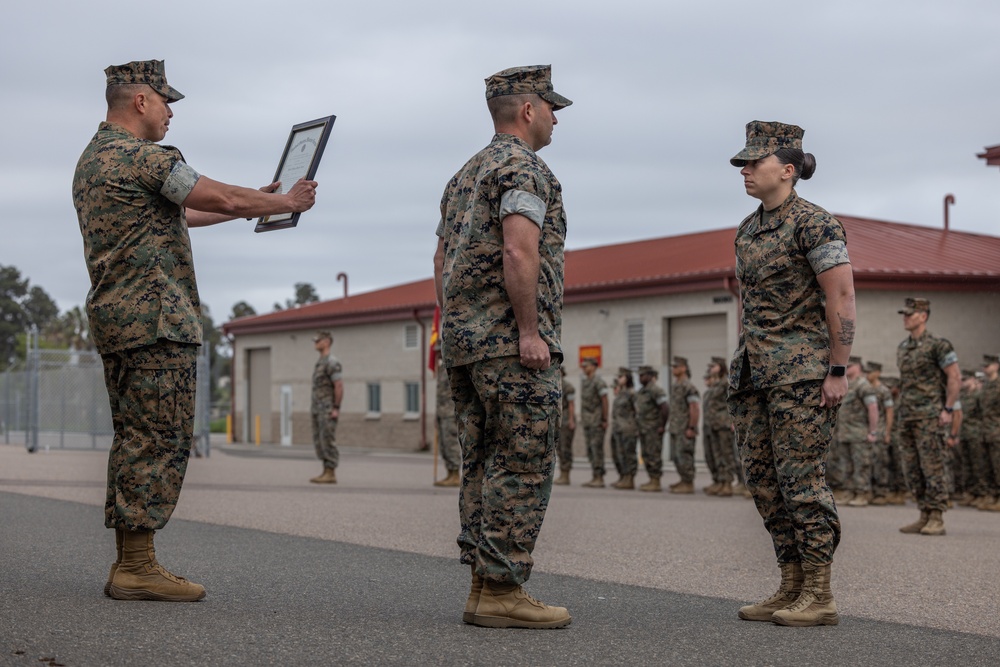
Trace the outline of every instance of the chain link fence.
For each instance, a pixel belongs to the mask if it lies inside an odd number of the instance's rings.
[[[4,444],[23,443],[29,452],[45,449],[110,449],[113,438],[113,429],[101,358],[95,351],[39,349],[37,333],[31,332],[28,339],[28,355],[23,369],[5,371],[0,377],[0,416]],[[201,347],[198,359],[194,433],[194,447],[198,453],[207,457],[210,453],[210,425],[211,393],[209,349],[207,345]]]

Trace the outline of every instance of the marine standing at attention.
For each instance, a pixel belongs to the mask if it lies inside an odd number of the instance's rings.
[[[201,175],[186,163],[179,149],[157,143],[165,138],[173,113],[170,105],[185,97],[167,83],[163,60],[136,61],[105,69],[107,116],[77,162],[72,189],[91,286],[85,301],[92,338],[102,358],[115,436],[109,454],[105,525],[115,531],[116,557],[104,589],[106,595],[125,600],[195,601],[205,597],[204,587],[169,572],[156,561],[153,533],[165,526],[174,510],[184,478],[192,442],[197,352],[202,340],[201,306],[195,278],[188,229],[243,218],[309,210],[315,202],[316,181],[299,180],[285,195],[274,192],[281,184],[276,182],[257,190],[228,185]]]
[[[550,498],[560,415],[562,347],[561,340],[566,222],[559,181],[536,153],[551,141],[557,111],[572,103],[553,91],[549,65],[507,69],[486,79],[486,99],[496,132],[490,144],[470,159],[449,182],[442,198],[434,279],[442,315],[442,349],[456,405],[463,459],[462,482],[459,501],[461,562],[471,567],[472,582],[462,620],[485,627],[558,628],[571,624],[566,608],[546,605],[530,596],[522,587],[532,573],[532,553]]]
[[[824,465],[840,403],[847,391],[846,366],[854,339],[856,322],[853,280],[842,223],[823,209],[798,197],[794,187],[799,178],[809,179],[815,171],[815,157],[802,151],[803,129],[785,123],[753,121],[746,126],[746,147],[730,161],[741,170],[746,192],[762,204],[740,224],[735,238],[736,270],[742,301],[742,325],[739,344],[731,363],[729,404],[749,491],[771,537],[781,574],[779,590],[767,600],[740,608],[739,618],[796,626],[833,625],[840,621],[830,586],[832,560],[841,535],[840,519],[824,475]]]

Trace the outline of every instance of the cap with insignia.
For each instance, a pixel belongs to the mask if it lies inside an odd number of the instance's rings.
[[[622,375],[626,375],[631,376],[632,372],[631,369],[624,367],[619,367],[618,371],[618,375],[620,376]]]
[[[641,375],[646,374],[651,375],[658,376],[658,371],[652,367],[647,365],[639,366],[638,373]]]
[[[848,365],[857,365],[862,366],[862,358],[859,356],[850,356],[848,360]]]
[[[987,365],[995,363],[1000,363],[1000,355],[995,355],[985,354],[983,355],[984,361],[984,365]]]
[[[554,92],[551,77],[551,65],[538,65],[506,69],[491,76],[486,79],[486,99],[507,95],[536,94],[553,105],[553,110],[557,111],[571,105],[572,101]]]
[[[144,84],[149,85],[154,90],[165,97],[169,102],[175,102],[185,98],[182,94],[167,83],[163,60],[150,60],[148,61],[134,61],[123,65],[109,66],[104,70],[107,78],[106,82],[108,86],[117,85]]]
[[[880,372],[882,369],[882,365],[879,363],[870,361],[865,363],[863,368],[864,372],[868,373],[873,372]]]
[[[581,364],[590,364],[596,367],[598,366],[598,361],[596,357],[590,356],[586,356],[581,359]]]
[[[671,364],[672,367],[679,366],[688,366],[688,361],[686,358],[678,356],[673,356]]]
[[[805,131],[798,126],[772,121],[750,121],[746,126],[746,147],[730,160],[732,166],[743,167],[749,161],[763,159],[783,148],[802,149],[802,139]]]
[[[911,315],[915,312],[930,312],[930,303],[928,299],[915,297],[906,297],[904,304],[904,309],[899,310],[898,313],[907,315]]]

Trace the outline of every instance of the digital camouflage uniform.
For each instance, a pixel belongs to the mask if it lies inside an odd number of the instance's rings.
[[[615,396],[612,405],[611,445],[613,459],[619,476],[635,475],[637,471],[637,449],[638,427],[636,417],[635,390],[630,387],[621,387]]]
[[[721,379],[705,390],[703,397],[704,420],[703,418],[703,440],[706,450],[706,460],[710,455],[714,463],[713,482],[731,483],[737,471],[737,463],[735,455],[732,423],[727,404],[728,383]]]
[[[842,224],[824,210],[798,197],[794,190],[773,214],[765,216],[762,205],[741,223],[736,236],[736,272],[742,295],[742,325],[739,344],[731,363],[729,404],[746,478],[746,484],[770,534],[779,563],[803,562],[819,566],[830,564],[841,536],[840,520],[824,476],[825,460],[837,418],[836,408],[821,407],[822,386],[830,361],[830,341],[825,319],[825,298],[816,275],[849,261]]]
[[[873,465],[873,495],[884,497],[891,493],[904,490],[902,487],[897,488],[893,481],[900,477],[898,454],[890,437],[890,442],[886,442],[887,416],[887,410],[894,409],[894,401],[891,390],[885,384],[880,382],[875,388],[879,410],[878,433],[877,440],[873,448],[874,452]]]
[[[560,342],[566,225],[559,182],[528,144],[515,136],[500,133],[449,181],[442,199],[438,236],[443,239],[444,259],[442,274],[442,350],[452,385],[463,458],[463,477],[459,503],[461,563],[471,565],[486,582],[518,585],[528,580],[533,562],[531,555],[550,499],[557,435],[560,425],[562,347]],[[521,367],[518,332],[512,305],[504,288],[502,219],[512,213],[520,213],[539,225],[538,331],[551,353],[552,365],[544,371]]]
[[[336,469],[339,463],[339,451],[335,444],[335,436],[338,420],[330,416],[335,400],[335,383],[342,380],[342,365],[334,355],[326,355],[319,358],[315,364],[312,379],[311,410],[312,432],[315,451],[325,468]]]
[[[602,476],[606,473],[605,464],[604,442],[607,425],[603,416],[602,397],[606,397],[608,393],[608,388],[605,382],[596,374],[591,378],[583,376],[581,382],[581,416],[580,420],[584,430],[588,459],[595,476]]]
[[[573,464],[573,440],[575,433],[575,428],[570,428],[570,403],[574,401],[575,387],[563,375],[562,379],[561,422],[558,445],[558,462],[561,472],[569,472]]]
[[[436,373],[436,418],[438,429],[439,444],[442,457],[447,471],[459,471],[461,467],[461,451],[458,439],[458,428],[455,416],[455,406],[451,393],[451,386],[447,370],[443,364],[439,364]]]
[[[988,487],[984,473],[990,473],[991,469],[983,437],[983,415],[981,399],[983,391],[978,387],[974,390],[970,390],[963,384],[960,396],[962,415],[960,434],[960,447],[962,451],[962,467],[961,476],[964,481],[964,491],[974,496],[986,496]]]
[[[687,483],[693,482],[695,475],[695,467],[694,458],[696,438],[692,437],[687,437],[685,432],[690,422],[689,405],[700,403],[700,396],[698,391],[687,377],[678,381],[674,379],[670,391],[670,412],[669,423],[671,460],[674,464],[682,482]]]
[[[1000,502],[1000,377],[993,380],[984,380],[981,395],[981,404],[983,417],[982,436],[985,450],[989,460],[989,474],[987,478],[988,486],[986,495],[996,497]]]
[[[836,439],[844,445],[851,464],[851,475],[848,488],[858,494],[870,494],[872,490],[873,459],[874,455],[873,444],[868,442],[867,437],[869,432],[868,405],[878,405],[878,394],[863,374],[849,381],[847,393],[841,401],[837,422]]]
[[[637,423],[638,423],[642,458],[647,472],[651,478],[658,478],[662,476],[663,461],[662,457],[663,445],[663,434],[659,432],[661,421],[661,405],[670,401],[666,393],[654,380],[636,390],[635,398]]]
[[[946,433],[939,424],[939,416],[945,404],[947,382],[944,369],[959,360],[950,342],[925,331],[916,341],[909,336],[897,347],[897,364],[900,371],[901,393],[897,418],[900,425],[899,438],[900,451],[908,486],[922,511],[946,511],[948,499],[948,478],[946,473],[944,437]]]
[[[202,335],[201,310],[183,204],[199,177],[176,148],[137,138],[119,125],[103,121],[77,163],[72,188],[91,284],[86,303],[91,335],[102,358],[115,431],[109,458],[105,526],[130,531],[160,529],[167,523],[178,499],[190,453],[193,427],[197,351]]]

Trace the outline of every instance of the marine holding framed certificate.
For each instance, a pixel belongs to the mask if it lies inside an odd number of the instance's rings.
[[[273,180],[282,182],[282,190],[289,189],[300,179],[313,180],[333,126],[336,116],[332,115],[293,126]],[[300,214],[296,212],[260,217],[253,231],[260,232],[296,227]]]

